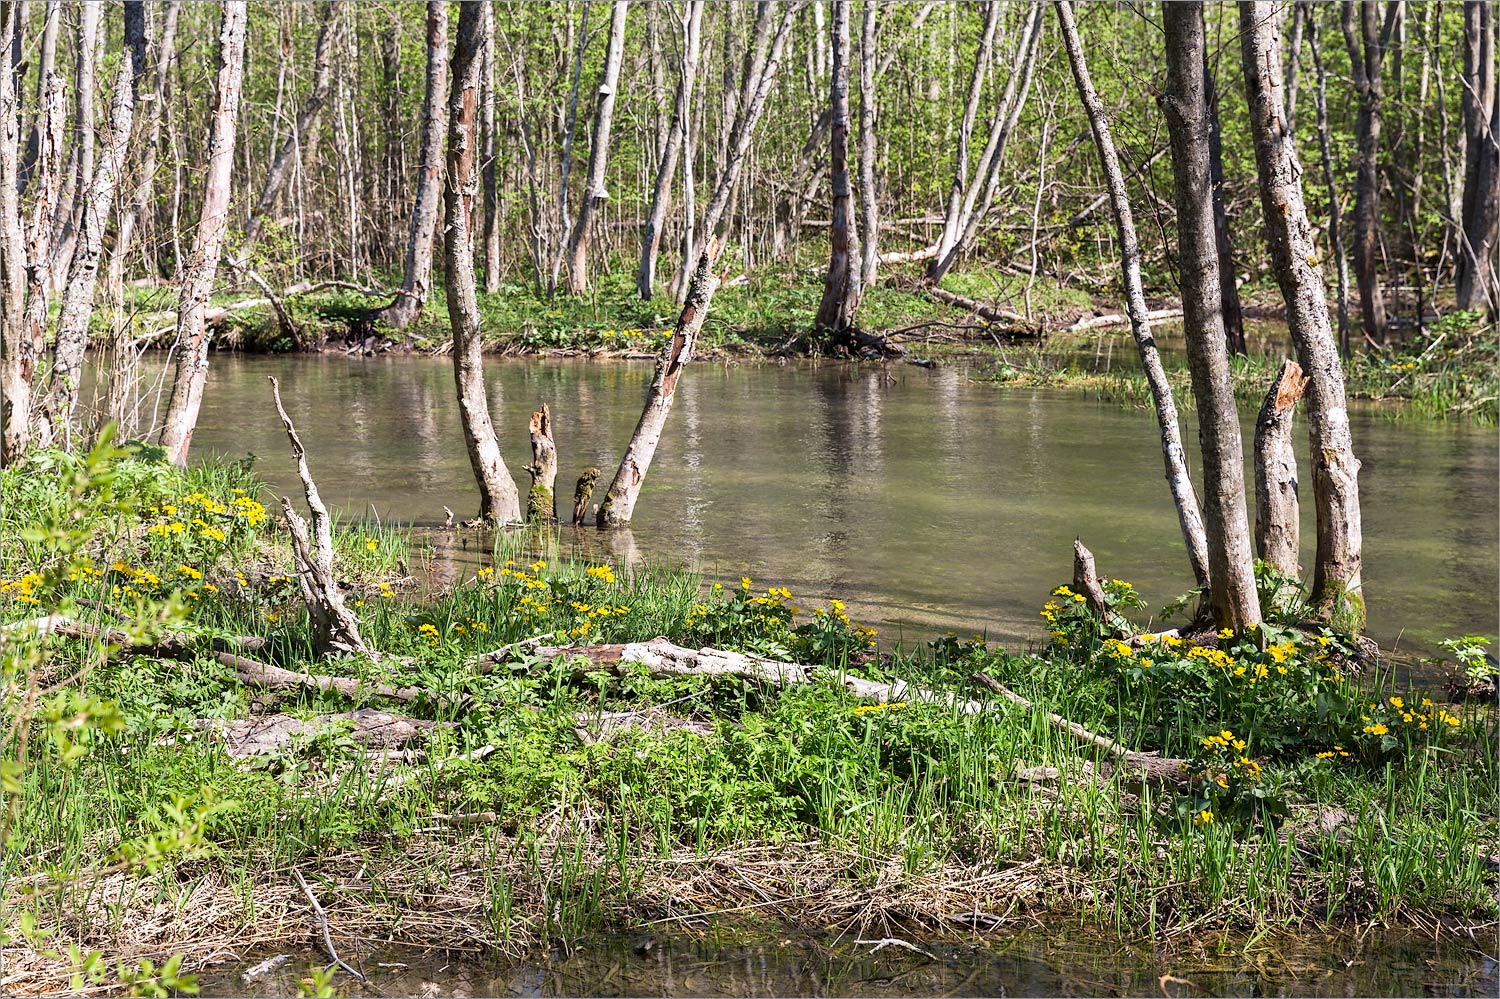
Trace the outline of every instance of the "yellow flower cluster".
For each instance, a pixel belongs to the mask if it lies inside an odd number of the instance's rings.
[[[906,702],[886,702],[878,704],[857,706],[853,710],[853,714],[862,714],[889,711],[898,711],[906,708]]]
[[[40,573],[28,572],[14,580],[0,580],[0,596],[10,596],[20,603],[27,604],[37,604],[38,600],[34,595],[35,589],[44,582],[44,577]]]
[[[615,584],[616,578],[612,567],[608,563],[596,566],[592,566],[585,570],[586,574],[607,584]]]

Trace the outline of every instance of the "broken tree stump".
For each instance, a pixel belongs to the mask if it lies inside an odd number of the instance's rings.
[[[345,606],[333,572],[333,550],[331,536],[331,520],[311,475],[304,448],[280,397],[278,379],[270,377],[275,405],[289,439],[312,521],[312,534],[310,540],[307,523],[293,510],[289,497],[281,496],[281,505],[291,536],[298,584],[310,615],[312,645],[316,654],[323,655],[334,649],[362,652],[369,651],[361,637],[356,616]]]
[[[1300,577],[1299,551],[1300,533],[1297,462],[1292,436],[1294,410],[1309,381],[1295,361],[1285,360],[1270,388],[1257,417],[1254,441],[1255,508],[1254,539],[1257,555],[1264,562],[1294,579]]]
[[[600,469],[596,467],[590,467],[580,475],[575,488],[574,506],[572,523],[576,526],[586,526],[589,510],[589,502],[596,483],[600,476]]]
[[[532,413],[529,426],[533,462],[525,469],[530,473],[532,480],[527,500],[526,517],[527,522],[552,523],[556,522],[555,491],[555,482],[557,471],[557,449],[552,434],[550,411],[545,402],[539,410]]]
[[[1073,588],[1084,597],[1087,607],[1100,617],[1101,621],[1108,623],[1109,613],[1100,581],[1097,575],[1094,556],[1082,543],[1080,538],[1075,538],[1074,553]]]

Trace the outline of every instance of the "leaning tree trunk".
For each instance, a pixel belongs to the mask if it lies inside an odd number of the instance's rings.
[[[1257,417],[1254,445],[1254,469],[1256,494],[1255,547],[1260,560],[1293,579],[1300,578],[1300,517],[1296,453],[1292,440],[1293,418],[1296,404],[1302,397],[1307,381],[1296,362],[1286,360],[1273,382]]]
[[[830,136],[830,168],[832,187],[830,254],[821,303],[815,319],[817,329],[837,336],[854,324],[861,296],[858,238],[853,229],[853,204],[848,159],[850,112],[849,100],[850,18],[850,0],[833,0],[831,27],[833,34],[830,104],[832,112]]]
[[[1317,533],[1313,594],[1322,614],[1352,628],[1363,627],[1364,603],[1361,593],[1362,529],[1357,476],[1360,466],[1353,453],[1342,367],[1330,323],[1317,247],[1303,200],[1300,164],[1285,131],[1281,77],[1281,56],[1272,0],[1242,0],[1239,10],[1242,58],[1263,210],[1271,258],[1287,309],[1289,326],[1300,365],[1309,378],[1307,394],[1311,461]]]
[[[265,216],[274,206],[297,159],[300,155],[310,133],[316,128],[319,115],[329,95],[334,40],[336,35],[343,0],[330,0],[322,8],[322,23],[315,47],[312,86],[289,134],[270,165],[260,196],[249,217],[241,244],[233,263],[236,268],[245,266],[252,256],[262,230]]]
[[[116,77],[109,121],[109,139],[88,182],[78,216],[75,251],[72,256],[65,293],[57,322],[57,331],[47,395],[39,413],[36,431],[37,441],[42,447],[71,437],[73,412],[76,408],[105,235],[130,142],[133,112],[146,60],[145,13],[143,0],[127,0],[124,6],[124,56]]]
[[[605,182],[607,159],[610,145],[613,113],[623,52],[628,0],[614,0],[604,68],[600,84],[584,193],[580,201],[578,215],[569,239],[568,256],[568,291],[580,295],[590,288],[587,260],[593,225],[599,211],[599,205],[609,197]]]
[[[1230,371],[1218,269],[1210,155],[1210,117],[1206,76],[1206,42],[1201,1],[1184,0],[1162,7],[1166,47],[1167,85],[1161,100],[1172,152],[1180,277],[1188,364],[1198,412],[1204,486],[1203,497],[1210,572],[1209,600],[1217,626],[1243,632],[1258,625],[1261,618],[1254,574],[1254,558],[1246,511],[1241,434]]]
[[[1496,69],[1496,28],[1492,4],[1481,0],[1468,0],[1464,7],[1464,85],[1462,89],[1463,118],[1466,132],[1465,166],[1460,227],[1462,244],[1457,267],[1457,305],[1463,309],[1500,311],[1500,276],[1496,272],[1495,254],[1500,238],[1500,199],[1495,195],[1500,176],[1500,89]]]
[[[183,272],[177,312],[176,363],[173,385],[160,442],[172,463],[185,465],[206,382],[210,338],[206,322],[206,306],[217,271],[229,218],[230,185],[243,70],[247,14],[247,0],[223,0],[215,104],[211,123],[204,192],[190,260]]]
[[[986,0],[984,21],[961,117],[954,155],[955,171],[948,198],[943,227],[937,245],[937,259],[948,254],[958,237],[961,225],[960,215],[964,196],[970,181],[969,149],[986,78],[993,53],[995,36],[1001,14],[1001,4],[994,0]],[[933,272],[929,269],[928,278],[932,280]]]
[[[62,278],[67,272],[75,243],[80,202],[88,196],[84,190],[94,175],[96,144],[95,110],[98,28],[104,4],[89,3],[77,5],[78,16],[74,62],[74,108],[75,120],[72,124],[75,138],[68,168],[64,177],[59,209],[56,213],[49,248],[50,258],[46,273],[51,284],[49,292],[56,294],[62,291]]]
[[[1132,332],[1154,402],[1167,479],[1195,579],[1199,586],[1207,586],[1210,580],[1208,551],[1204,526],[1187,466],[1173,395],[1150,327],[1141,274],[1141,256],[1126,187],[1105,109],[1092,83],[1077,30],[1071,2],[1059,0],[1056,8],[1074,80],[1098,150],[1115,219],[1121,252],[1122,277]]]
[[[1385,30],[1380,29],[1377,0],[1345,0],[1342,20],[1358,102],[1355,125],[1356,147],[1355,159],[1354,266],[1366,336],[1381,344],[1386,342],[1386,317],[1379,273],[1379,219],[1380,213],[1379,154],[1383,92],[1382,63],[1390,30],[1402,0],[1389,0]]]
[[[373,318],[403,330],[420,316],[430,292],[433,250],[443,193],[442,170],[449,69],[447,48],[448,6],[446,0],[428,0],[426,21],[427,68],[424,99],[421,147],[417,192],[412,212],[401,288],[391,303],[376,312]]]
[[[692,98],[701,50],[701,26],[705,0],[689,0],[684,21],[682,61],[670,124],[654,184],[648,219],[643,233],[642,250],[637,279],[637,292],[643,300],[650,300],[654,293],[655,274],[662,232],[669,200],[669,192],[690,122]]]
[[[501,455],[489,410],[483,378],[482,343],[475,280],[473,241],[470,220],[478,189],[476,162],[480,57],[483,32],[484,3],[470,2],[461,5],[453,61],[453,76],[449,106],[447,165],[444,205],[446,296],[453,337],[454,372],[462,427],[470,461],[481,496],[480,517],[490,522],[512,523],[521,521],[520,495]]]

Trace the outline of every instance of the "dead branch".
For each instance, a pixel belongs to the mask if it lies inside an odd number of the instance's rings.
[[[429,691],[416,687],[398,688],[384,683],[365,683],[357,679],[320,674],[299,673],[228,652],[219,652],[214,655],[220,662],[235,669],[239,682],[266,690],[326,693],[337,693],[354,700],[379,697],[410,703]]]
[[[1072,333],[1111,327],[1128,325],[1131,321],[1129,316],[1117,312],[1089,317],[1082,317],[1062,331]],[[1147,321],[1153,321],[1183,317],[1183,311],[1180,307],[1147,311],[1146,316]]]
[[[1089,609],[1100,617],[1101,621],[1108,623],[1109,613],[1100,582],[1097,576],[1094,557],[1090,550],[1085,547],[1079,538],[1075,538],[1074,547],[1074,560],[1073,583],[1075,590],[1083,596]]]

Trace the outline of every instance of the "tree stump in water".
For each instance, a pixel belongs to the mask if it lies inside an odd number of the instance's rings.
[[[530,437],[532,452],[532,464],[526,467],[532,478],[526,509],[526,522],[552,523],[556,521],[555,494],[555,480],[557,472],[557,450],[552,435],[549,407],[545,403],[530,417]]]
[[[1272,384],[1257,417],[1254,442],[1255,514],[1255,545],[1258,557],[1264,562],[1292,578],[1299,578],[1300,521],[1296,455],[1292,440],[1293,412],[1309,381],[1296,362],[1286,359]]]
[[[600,470],[596,467],[590,467],[581,474],[576,484],[572,524],[576,526],[586,526],[589,509],[589,503],[594,488],[600,475]]]

